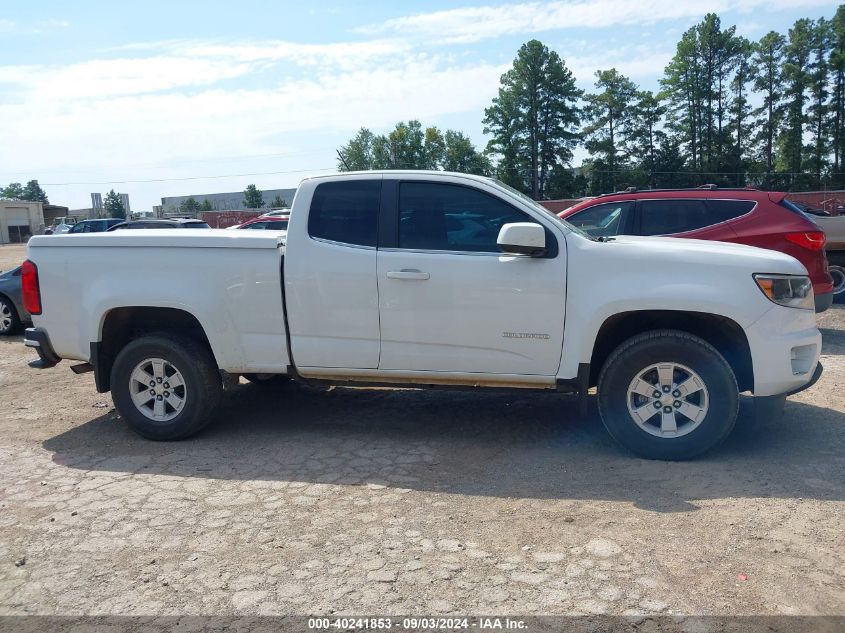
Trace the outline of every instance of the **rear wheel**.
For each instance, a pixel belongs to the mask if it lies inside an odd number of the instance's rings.
[[[115,360],[111,375],[112,396],[118,412],[137,433],[149,439],[160,440],[173,440],[187,437],[197,432],[205,426],[222,393],[222,381],[212,354],[205,345],[189,337],[162,333],[156,333],[134,340],[123,348]]]
[[[736,421],[738,410],[738,389],[734,373],[721,354],[704,340],[687,333],[673,330],[658,330],[636,336],[621,345],[607,360],[599,377],[598,402],[602,420],[610,434],[624,447],[645,458],[679,460],[692,458],[718,445],[730,433]]]
[[[845,266],[841,265],[830,265],[829,271],[833,281],[833,301],[839,303],[845,302]]]
[[[15,333],[20,326],[20,320],[14,305],[8,298],[0,296],[0,335],[9,335]]]

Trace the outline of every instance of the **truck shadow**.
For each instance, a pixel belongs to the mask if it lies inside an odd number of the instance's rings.
[[[579,418],[575,402],[554,394],[499,392],[493,393],[337,388],[323,392],[293,384],[272,390],[244,384],[227,394],[211,425],[198,436],[181,442],[155,443],[135,436],[113,411],[43,442],[56,462],[76,469],[232,480],[262,480],[353,485],[375,484],[421,491],[465,495],[566,500],[622,500],[655,512],[695,511],[695,501],[736,497],[764,497],[845,500],[845,416],[839,411],[789,401],[784,419],[753,426],[747,401],[735,431],[725,444],[703,458],[684,464],[637,459],[617,446],[604,431],[593,406],[587,418]]]

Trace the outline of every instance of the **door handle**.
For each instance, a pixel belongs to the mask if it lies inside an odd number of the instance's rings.
[[[387,279],[408,280],[428,280],[431,275],[427,272],[423,272],[417,269],[402,269],[398,271],[387,271]]]

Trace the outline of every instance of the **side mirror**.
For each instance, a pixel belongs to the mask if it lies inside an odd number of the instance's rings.
[[[540,257],[546,254],[545,229],[539,224],[530,222],[506,223],[501,228],[497,240],[497,244],[502,252],[510,254],[528,255],[534,257]]]

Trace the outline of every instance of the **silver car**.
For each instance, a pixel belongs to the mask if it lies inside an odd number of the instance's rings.
[[[31,322],[31,317],[23,307],[21,283],[21,268],[19,267],[0,273],[0,336],[12,334],[19,330],[22,324]]]

